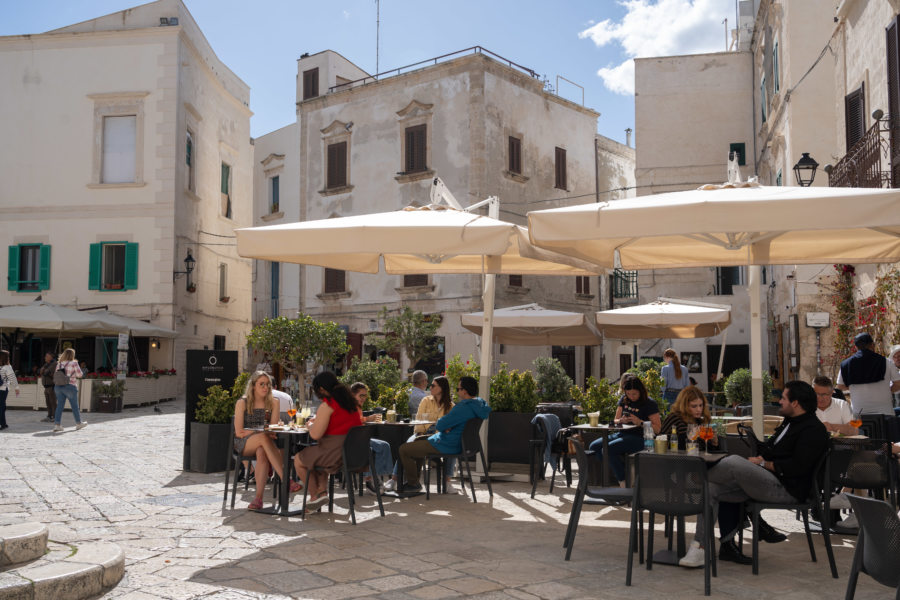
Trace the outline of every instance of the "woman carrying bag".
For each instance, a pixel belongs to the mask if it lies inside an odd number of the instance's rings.
[[[75,359],[75,350],[69,347],[61,354],[58,362],[57,369],[54,373],[54,386],[57,402],[53,432],[60,432],[64,431],[61,420],[67,399],[71,407],[76,424],[76,430],[80,430],[87,425],[87,421],[82,421],[78,404],[78,390],[76,384],[78,379],[82,377],[83,373],[78,363]]]

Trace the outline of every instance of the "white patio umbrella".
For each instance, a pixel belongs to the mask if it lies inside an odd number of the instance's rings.
[[[110,333],[119,331],[99,317],[90,313],[52,304],[48,302],[38,301],[26,305],[8,306],[0,308],[0,329],[20,329],[32,331],[55,331],[71,333],[80,333],[95,334]]]
[[[492,317],[494,302],[494,274],[594,275],[603,269],[591,263],[533,247],[528,240],[526,228],[499,220],[499,201],[493,197],[463,210],[439,179],[435,177],[431,192],[432,204],[422,207],[412,207],[390,212],[240,229],[236,230],[238,251],[241,256],[265,260],[305,264],[368,273],[378,273],[381,262],[387,274],[485,274],[483,298],[484,308],[483,326],[487,340],[491,339]],[[482,343],[480,394],[488,399],[491,358],[491,343]],[[468,212],[487,204],[489,217]]]
[[[709,337],[721,334],[731,321],[731,307],[727,305],[713,304],[666,298],[659,298],[658,300],[647,304],[624,307],[595,313],[596,324],[605,337],[621,339],[673,338],[686,338]]]
[[[623,268],[637,269],[749,265],[751,316],[751,367],[753,382],[754,428],[762,432],[762,365],[759,264],[810,264],[834,262],[867,263],[900,261],[900,189],[885,189],[769,187],[738,183],[608,202],[532,212],[528,213],[530,240],[537,245],[610,267],[616,265],[616,253]]]
[[[177,332],[173,330],[157,326],[142,320],[130,317],[126,317],[104,310],[99,310],[95,311],[88,311],[84,314],[92,315],[106,323],[111,327],[116,328],[116,331],[124,333],[129,332],[132,336],[151,337],[162,337],[171,338],[177,336]]]
[[[583,313],[579,313],[547,309],[536,303],[499,309],[495,309],[493,317],[493,342],[511,345],[537,346],[550,345],[566,345],[587,346],[596,345],[601,342],[599,334]],[[483,312],[474,312],[461,315],[461,323],[463,327],[479,335],[482,333]]]

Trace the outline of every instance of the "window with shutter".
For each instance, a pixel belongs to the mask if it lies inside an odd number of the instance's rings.
[[[20,292],[34,292],[49,289],[50,261],[50,246],[41,244],[22,244],[9,246],[8,269],[8,290]]]
[[[88,288],[92,290],[109,291],[120,291],[138,289],[138,270],[139,244],[124,242],[104,242],[90,245],[89,278]]]
[[[230,219],[232,218],[231,185],[231,177],[230,173],[231,169],[230,165],[223,162],[221,164],[221,181],[222,215]]]
[[[318,88],[319,78],[319,72],[318,68],[314,68],[303,72],[303,100],[305,100],[319,96]]]
[[[346,291],[346,275],[345,271],[335,269],[325,268],[324,293],[341,293]]]
[[[896,118],[900,113],[900,15],[897,15],[886,29],[887,73],[888,111],[890,134],[891,186],[896,187],[900,186],[900,118]]]
[[[522,287],[523,283],[523,279],[522,275],[509,275],[508,284],[511,287]]]
[[[188,191],[195,191],[194,170],[195,159],[194,154],[194,142],[192,133],[189,129],[186,133],[186,158],[187,180],[186,182]]]
[[[555,150],[555,188],[565,190],[567,189],[566,149],[557,147]]]
[[[522,173],[521,159],[521,139],[509,135],[509,148],[508,155],[509,153],[508,169],[511,173],[520,174]]]
[[[405,128],[405,173],[413,173],[427,170],[426,160],[427,156],[426,136],[427,128],[425,124]]]
[[[590,295],[590,277],[586,276],[576,276],[576,294]]]
[[[229,298],[227,282],[227,264],[221,263],[218,268],[219,288],[219,297],[220,301],[225,301],[225,299]]]
[[[403,284],[404,287],[413,287],[428,286],[428,276],[425,274],[414,274],[412,275],[404,275],[404,279]]]
[[[326,189],[331,189],[343,187],[347,186],[347,142],[338,142],[340,143],[329,144],[327,148],[327,174]]]
[[[861,84],[859,88],[849,94],[845,98],[845,115],[846,149],[848,152],[858,141],[864,137],[865,131],[865,107],[864,84]]]
[[[276,175],[270,178],[270,213],[275,213],[279,212],[280,206],[280,176]]]

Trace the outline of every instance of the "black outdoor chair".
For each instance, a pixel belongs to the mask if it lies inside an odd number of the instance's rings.
[[[846,591],[845,600],[853,600],[859,573],[867,573],[879,583],[895,590],[895,599],[900,600],[900,523],[894,506],[882,501],[853,495],[848,495],[849,499],[860,526],[857,542]]]
[[[342,448],[342,464],[333,470],[318,466],[314,469],[329,474],[328,493],[329,500],[328,505],[329,512],[333,512],[335,475],[341,474],[347,490],[349,509],[352,523],[356,525],[355,510],[355,494],[352,475],[368,471],[374,473],[374,455],[370,447],[370,441],[374,432],[373,428],[361,426],[351,428],[345,438]],[[377,477],[373,477],[373,483],[381,517],[385,516],[382,499],[380,481]],[[302,515],[305,520],[309,478],[308,470],[304,487]]]
[[[493,495],[489,473],[480,437],[480,430],[484,419],[472,418],[465,423],[461,438],[461,452],[457,454],[434,453],[425,456],[424,466],[426,499],[430,499],[430,475],[433,461],[438,465],[439,479],[443,480],[444,464],[444,458],[457,458],[461,464],[458,469],[460,474],[460,485],[465,488],[462,472],[462,463],[464,463],[472,494],[473,502],[477,502],[475,493],[474,482],[471,472],[470,460],[474,460],[476,455],[480,455],[484,475],[491,499]]]
[[[579,479],[571,509],[570,516],[564,539],[564,548],[566,548],[565,560],[569,561],[572,550],[583,504],[584,505],[622,506],[633,500],[633,489],[629,487],[623,488],[617,486],[613,487],[602,487],[589,485],[588,479],[588,458],[583,446],[578,440],[572,440],[579,474]],[[643,521],[641,518],[640,557],[640,562],[643,562]]]
[[[831,451],[829,447],[814,468],[810,492],[805,502],[793,503],[770,503],[753,500],[748,500],[744,505],[745,509],[750,512],[752,523],[752,574],[757,575],[759,568],[759,522],[761,511],[768,509],[777,509],[798,511],[801,515],[804,523],[804,527],[812,562],[817,562],[816,556],[809,524],[809,511],[820,512],[823,506],[822,493],[826,462]],[[833,578],[838,578],[828,527],[821,527],[823,536]],[[743,536],[743,529],[741,529],[739,535],[742,542]],[[743,523],[743,514],[741,520]]]
[[[711,592],[711,577],[716,571],[714,537],[715,524],[712,519],[712,513],[708,497],[707,465],[701,457],[678,454],[655,454],[642,452],[635,455],[635,481],[626,573],[626,586],[631,586],[633,555],[638,535],[638,519],[642,510],[650,511],[646,553],[647,570],[651,570],[653,562],[654,522],[656,514],[678,517],[703,514],[706,532],[704,543],[704,594],[709,596]]]

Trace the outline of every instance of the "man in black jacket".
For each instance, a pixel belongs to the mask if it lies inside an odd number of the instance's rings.
[[[810,384],[800,381],[786,382],[780,403],[780,415],[785,419],[767,441],[759,446],[759,455],[748,459],[733,454],[721,460],[708,471],[710,500],[714,520],[717,515],[719,502],[742,502],[749,499],[777,503],[794,503],[806,500],[811,488],[815,467],[827,449],[828,432],[816,415],[817,397]],[[748,565],[750,559],[744,556],[733,539],[738,522],[726,523],[720,522],[720,528],[723,532],[719,558]],[[686,554],[679,562],[680,566],[694,567],[703,565],[702,543],[704,532],[703,518],[698,517],[695,540]]]
[[[49,352],[45,354],[45,362],[42,366],[39,371],[42,381],[48,415],[40,421],[44,422],[52,422],[55,416],[57,400],[56,399],[53,380],[53,374],[57,366],[57,362],[53,354]]]

